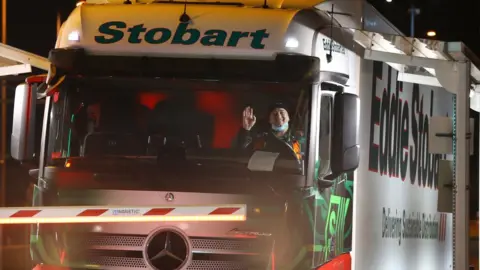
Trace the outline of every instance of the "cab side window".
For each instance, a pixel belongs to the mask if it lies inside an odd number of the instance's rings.
[[[64,92],[56,92],[51,98],[51,108],[49,118],[51,128],[48,130],[50,131],[48,135],[49,145],[53,145],[50,155],[52,159],[65,157],[68,155],[67,151],[68,138],[62,135],[65,134],[62,128],[68,128],[68,125],[61,124],[66,120],[65,117],[66,96]]]
[[[319,133],[319,154],[318,159],[319,165],[318,172],[318,176],[321,177],[328,175],[330,172],[330,161],[331,139],[332,117],[333,96],[328,92],[321,94],[321,109]]]

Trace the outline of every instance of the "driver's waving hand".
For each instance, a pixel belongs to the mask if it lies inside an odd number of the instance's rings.
[[[283,151],[285,146],[280,143],[282,142],[288,145],[295,153],[298,159],[302,159],[302,138],[298,138],[293,135],[289,125],[290,118],[286,106],[282,103],[274,103],[268,110],[269,114],[268,117],[270,126],[270,130],[253,132],[252,129],[256,123],[256,117],[252,108],[250,107],[245,108],[243,112],[243,117],[242,128],[238,137],[240,146],[244,148],[252,148],[256,150],[265,149],[266,151],[279,152]]]

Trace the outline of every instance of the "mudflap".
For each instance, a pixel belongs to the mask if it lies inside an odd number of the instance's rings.
[[[351,256],[350,253],[345,253],[347,254],[343,254],[336,257],[330,261],[315,269],[316,270],[351,270],[352,268]]]

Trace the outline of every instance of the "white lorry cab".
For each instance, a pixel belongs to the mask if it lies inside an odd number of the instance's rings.
[[[31,255],[37,270],[99,269],[218,270],[385,270],[467,270],[470,250],[468,243],[469,191],[475,187],[469,157],[477,151],[471,142],[478,137],[473,126],[480,110],[480,60],[462,43],[406,37],[362,0],[247,0],[236,3],[217,1],[90,0],[78,6],[61,27],[56,46],[47,60],[1,45],[0,57],[9,51],[13,60],[48,70],[48,74],[30,77],[16,89],[10,156],[21,162],[37,166],[29,172],[35,181],[32,208],[0,208],[0,224],[31,224]],[[40,142],[35,145],[37,99],[45,103]]]
[[[33,198],[35,207],[60,207],[62,212],[55,212],[58,224],[32,224],[31,252],[34,263],[41,269],[156,269],[160,270],[313,269],[349,269],[351,264],[353,179],[351,174],[359,165],[358,127],[360,102],[351,85],[353,32],[343,28],[326,12],[315,9],[284,9],[234,3],[156,1],[145,4],[134,3],[100,4],[86,2],[76,8],[62,26],[56,45],[49,55],[51,65],[48,76],[33,77],[16,89],[12,157],[23,162],[38,158],[38,168],[30,173],[38,180]],[[40,153],[34,153],[34,110],[37,99],[46,99]],[[83,206],[84,210],[69,211],[67,206]]]

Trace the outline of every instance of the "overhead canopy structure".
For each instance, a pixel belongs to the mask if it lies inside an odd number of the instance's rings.
[[[0,76],[16,75],[31,72],[33,67],[43,70],[48,71],[50,64],[48,59],[25,51],[18,49],[2,43],[0,43]]]
[[[315,7],[326,12],[333,13],[333,17],[342,27],[351,29],[354,34],[354,42],[362,47],[361,56],[365,59],[385,62],[395,69],[399,71],[398,77],[399,81],[442,87],[456,95],[455,82],[450,76],[452,64],[470,62],[470,108],[480,113],[480,59],[464,44],[460,42],[448,42],[407,37],[387,20],[375,9],[367,3],[362,1],[342,0],[334,0],[332,1],[323,1]]]
[[[452,93],[457,94],[452,81],[448,79],[450,70],[445,70],[446,65],[457,62],[471,62],[470,71],[471,97],[474,97],[476,89],[480,90],[479,86],[480,82],[480,61],[462,42],[447,42],[432,40],[423,40],[402,36],[383,34],[359,30],[355,30],[354,40],[365,49],[363,57],[366,59],[387,62],[391,66],[399,71],[399,81],[409,82],[439,87],[443,87]],[[471,104],[473,110],[480,111],[478,101]]]

